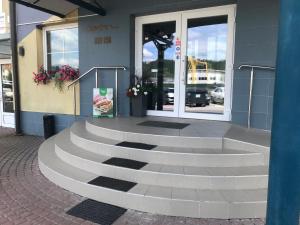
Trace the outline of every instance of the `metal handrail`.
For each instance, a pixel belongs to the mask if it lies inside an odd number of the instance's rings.
[[[248,113],[248,120],[247,122],[248,130],[251,126],[251,117],[252,99],[253,85],[254,73],[254,69],[265,70],[269,70],[273,71],[277,69],[274,67],[267,66],[251,65],[247,64],[243,64],[238,67],[239,70],[244,69],[251,69],[250,80],[249,96]]]
[[[244,68],[248,68],[252,69],[250,68],[256,69],[271,70],[276,70],[276,69],[275,67],[265,66],[252,65],[246,64],[242,64],[244,65],[240,65],[239,68],[240,70]]]
[[[127,68],[123,66],[103,66],[99,67],[93,67],[86,72],[84,73],[66,87],[69,89],[72,85],[73,86],[73,90],[74,100],[73,98],[74,104],[73,102],[74,108],[74,116],[76,120],[77,105],[76,102],[76,86],[75,84],[81,80],[84,77],[94,70],[96,70],[95,75],[95,86],[97,89],[98,85],[98,70],[108,70],[112,69],[115,70],[115,98],[116,96],[115,105],[115,114],[117,117],[118,113],[118,70],[127,70]]]
[[[126,68],[127,67],[121,66],[108,66],[106,67],[93,67],[86,72],[84,73],[71,83],[67,86],[68,88],[76,83],[84,77],[91,72],[96,69],[118,69],[116,70],[121,69],[123,69],[125,72]]]

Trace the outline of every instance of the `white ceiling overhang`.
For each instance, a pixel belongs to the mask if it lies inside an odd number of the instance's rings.
[[[100,15],[105,16],[106,12],[105,10],[100,4],[97,0],[9,0],[19,4],[45,12],[54,15],[64,18],[65,16],[76,9],[81,8],[83,8]]]

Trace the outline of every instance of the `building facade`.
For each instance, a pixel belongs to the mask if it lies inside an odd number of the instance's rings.
[[[46,85],[41,84],[37,85],[33,80],[33,72],[37,73],[41,66],[50,71],[68,64],[83,74],[96,66],[125,66],[127,71],[119,71],[118,88],[118,113],[122,116],[130,116],[131,112],[130,100],[126,95],[128,87],[134,80],[135,75],[143,78],[143,83],[152,88],[148,97],[148,115],[229,121],[246,127],[248,121],[250,74],[251,69],[238,69],[242,64],[274,67],[276,62],[279,2],[270,0],[260,1],[235,0],[207,1],[137,1],[131,0],[125,6],[117,1],[110,1],[102,4],[107,11],[107,16],[94,15],[89,11],[80,8],[68,13],[67,18],[62,20],[55,16],[17,4],[17,34],[19,55],[18,60],[21,108],[21,126],[24,133],[40,135],[44,132],[42,116],[46,114],[54,114],[58,131],[72,124],[75,119],[74,111],[78,117],[92,117],[92,98],[95,81],[94,71],[84,77],[76,87],[76,99],[72,88],[66,88],[67,82],[62,91],[55,87],[55,82],[50,82]],[[270,131],[272,123],[272,110],[275,73],[270,70],[255,70],[252,95],[251,120],[251,127]],[[115,88],[114,71],[108,70],[100,70],[98,83],[99,87],[110,87]]]

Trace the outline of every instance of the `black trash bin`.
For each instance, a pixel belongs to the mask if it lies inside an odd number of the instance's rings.
[[[54,135],[55,133],[55,124],[54,115],[44,115],[43,117],[44,133],[44,138],[47,139]]]

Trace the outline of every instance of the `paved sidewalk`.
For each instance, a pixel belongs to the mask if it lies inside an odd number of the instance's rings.
[[[38,168],[37,157],[37,151],[39,146],[43,141],[41,137],[25,136],[17,137],[13,135],[13,130],[10,129],[0,128],[0,225],[55,225],[73,225],[77,224],[88,225],[93,223],[67,215],[65,212],[85,199],[62,189],[47,180],[40,172]],[[204,219],[194,219],[178,217],[172,217],[150,214],[129,210],[113,225],[263,225],[264,221],[259,219],[249,220],[226,220]]]

